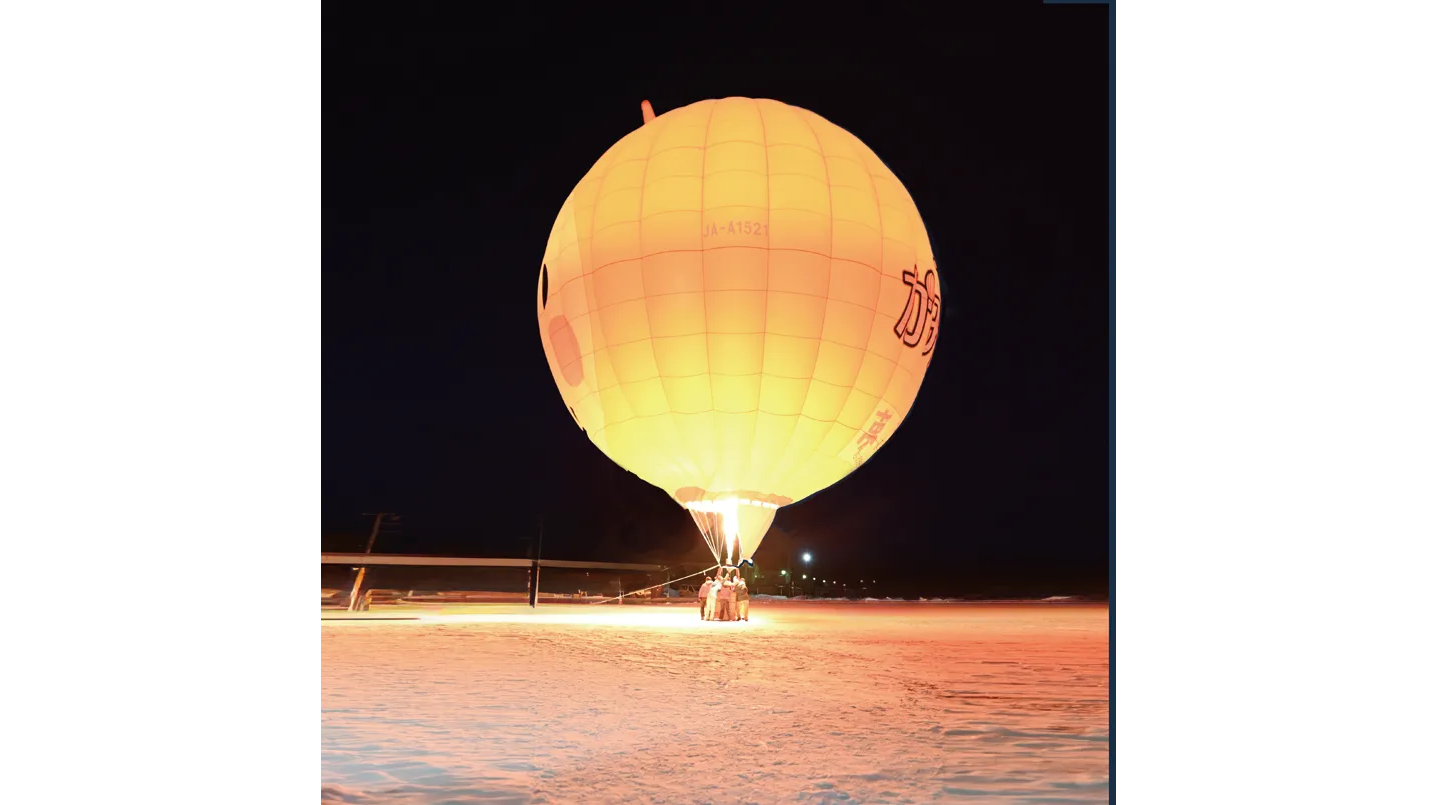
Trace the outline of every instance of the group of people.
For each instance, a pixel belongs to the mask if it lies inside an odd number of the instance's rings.
[[[737,568],[722,568],[715,576],[706,576],[698,595],[702,620],[712,620],[729,621],[738,620],[748,622],[749,592],[746,581],[739,574]]]

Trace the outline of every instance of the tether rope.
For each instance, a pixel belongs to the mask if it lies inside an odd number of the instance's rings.
[[[590,602],[591,605],[601,604],[621,599],[626,596],[663,586],[667,586],[675,582],[698,576],[723,567],[723,565],[716,565],[701,571],[677,579],[673,579],[660,584],[653,585],[649,587],[623,593],[621,595],[596,601]]]

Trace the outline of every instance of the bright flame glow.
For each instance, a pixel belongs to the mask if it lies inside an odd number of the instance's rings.
[[[687,502],[683,504],[685,508],[696,511],[707,512],[722,512],[726,510],[725,506],[729,504],[740,504],[772,509],[779,508],[778,504],[762,501],[734,498],[728,498],[719,500],[701,500]]]
[[[736,557],[736,544],[739,536],[738,531],[738,508],[739,502],[735,500],[726,501],[727,505],[721,518],[721,526],[723,530],[729,557],[729,564],[733,564]]]
[[[722,537],[722,548],[711,541],[711,548],[719,554],[715,557],[724,564],[732,565],[737,563],[740,557],[739,505],[749,505],[777,510],[778,505],[755,500],[735,498],[693,501],[683,504],[687,509],[698,512],[718,514],[720,532]]]

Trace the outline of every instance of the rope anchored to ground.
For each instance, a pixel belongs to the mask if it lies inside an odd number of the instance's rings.
[[[589,603],[594,604],[601,604],[622,599],[624,597],[660,587],[667,586],[675,582],[681,581],[701,575],[706,574],[711,571],[718,569],[723,565],[715,565],[703,570],[678,579],[674,579],[658,584],[638,590],[622,593],[618,596],[599,600]]]

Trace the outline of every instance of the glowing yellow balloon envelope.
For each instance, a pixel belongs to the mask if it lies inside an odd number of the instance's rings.
[[[644,124],[609,149],[580,181],[561,209],[544,252],[537,301],[541,337],[550,368],[570,413],[595,444],[617,463],[665,491],[691,512],[718,560],[728,563],[751,559],[780,506],[803,499],[851,473],[888,440],[910,410],[936,345],[941,300],[933,252],[916,206],[894,174],[856,137],[814,113],[771,100],[730,98],[699,102],[655,117],[645,101]]]

